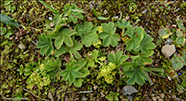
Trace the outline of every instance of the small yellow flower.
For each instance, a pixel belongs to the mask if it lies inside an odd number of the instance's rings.
[[[103,30],[102,26],[98,26],[98,29],[97,29],[99,33],[103,32]]]

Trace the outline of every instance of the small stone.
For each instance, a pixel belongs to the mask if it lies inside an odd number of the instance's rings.
[[[159,96],[155,97],[158,99],[161,97]]]
[[[155,101],[156,101],[156,97],[152,97],[152,100]]]
[[[26,49],[26,46],[22,45],[24,44],[19,44],[18,47],[23,50]]]
[[[172,98],[176,98],[176,95],[172,95]]]
[[[13,36],[12,36],[8,38],[11,40],[13,40]]]
[[[131,96],[127,96],[127,98],[129,101],[133,101],[133,97]]]
[[[87,99],[84,95],[82,98],[82,101],[87,101]]]
[[[178,91],[180,95],[181,94],[185,92],[183,91],[185,90],[181,89]]]
[[[92,11],[94,7],[92,4],[91,5],[90,3],[89,7]]]
[[[116,19],[120,18],[118,16],[113,16],[112,18]]]
[[[161,98],[164,98],[165,96],[164,92],[163,94],[162,92],[160,95]]]
[[[165,44],[171,45],[173,41],[172,39],[168,38],[165,42]]]
[[[65,101],[70,101],[70,98],[67,96],[65,96]]]
[[[105,9],[103,13],[103,15],[107,14],[109,12]]]
[[[171,77],[169,76],[167,77],[169,81],[171,81]]]
[[[101,98],[105,97],[105,94],[102,92],[100,92],[101,96]]]
[[[172,25],[172,27],[176,28],[178,26],[176,25]]]
[[[52,20],[54,18],[50,17],[49,16],[49,20]]]
[[[51,22],[50,25],[50,27],[54,27],[55,25],[55,24]]]
[[[129,18],[131,17],[127,16],[123,19],[125,20],[129,20]]]
[[[145,10],[144,10],[140,13],[145,14],[146,14],[147,10],[146,8]]]
[[[176,101],[181,101],[181,99],[180,98],[176,98]]]
[[[163,99],[159,98],[158,101],[165,101]]]
[[[164,47],[163,45],[161,52],[162,50],[162,53],[167,57],[171,57],[169,56],[173,55],[176,50],[175,45],[165,45]]]
[[[124,96],[126,95],[130,95],[134,93],[138,93],[137,92],[136,88],[131,85],[126,85],[128,86],[124,86],[122,89],[122,92]]]
[[[96,85],[93,87],[94,89],[95,90],[99,87]]]

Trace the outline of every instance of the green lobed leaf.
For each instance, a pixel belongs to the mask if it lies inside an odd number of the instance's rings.
[[[183,30],[185,31],[185,26],[184,28],[183,22],[184,21],[180,20],[178,22],[177,20],[178,27]]]
[[[186,66],[186,52],[184,50],[183,54],[182,59],[184,62]]]
[[[164,28],[159,30],[159,35],[160,35],[162,39],[166,39],[167,38],[171,35],[173,34],[169,32],[171,31],[167,28]]]
[[[74,71],[78,71],[82,68],[81,67],[80,65],[77,65],[73,66],[71,70]]]
[[[81,78],[76,78],[74,82],[74,85],[77,87],[81,87],[82,86],[82,82]]]
[[[135,32],[133,27],[128,27],[126,33],[130,38],[131,36],[131,38],[135,36],[135,33],[133,32]]]
[[[174,70],[180,70],[184,65],[182,61],[181,62],[181,57],[180,57],[175,54],[174,55],[174,56],[171,60],[172,66]]]
[[[108,58],[108,62],[109,61],[116,64],[118,67],[120,65],[129,58],[129,57],[125,55],[121,55],[124,53],[122,51],[118,51],[115,55],[113,54],[109,54]]]
[[[147,35],[145,35],[143,39],[135,50],[135,51],[139,51],[143,54],[147,55],[150,54],[151,51],[150,50],[155,48],[157,46],[155,44],[150,41],[153,41],[153,38]]]
[[[116,30],[115,26],[114,28],[114,23],[112,22],[107,23],[109,24],[104,23],[101,25],[104,31],[98,34],[98,35],[102,40],[103,38],[103,45],[105,46],[109,46],[111,43],[112,48],[113,47],[117,46],[119,39],[120,41],[120,36],[117,34],[115,34]]]
[[[85,59],[81,59],[77,61],[76,64],[81,65],[79,66],[84,67],[86,65],[87,61]]]
[[[52,41],[49,37],[48,39],[45,34],[41,34],[39,38],[39,40],[37,44],[37,48],[41,48],[40,51],[41,55],[47,55],[47,56],[51,54],[51,51],[54,50],[52,43]]]
[[[69,29],[64,29],[59,33],[61,34],[57,34],[59,35],[55,38],[54,44],[57,49],[61,48],[61,46],[63,45],[63,41],[68,47],[72,47],[73,45],[73,41],[71,37],[71,36],[75,34],[76,32],[72,30],[71,32]]]
[[[82,76],[82,73],[78,71],[72,71],[71,73],[73,74],[75,78],[78,78]]]
[[[85,22],[84,25],[79,28],[76,29],[78,33],[78,35],[82,36],[81,37],[81,40],[83,44],[85,44],[86,47],[92,46],[90,45],[94,42],[97,42],[98,40],[98,35],[96,34],[97,28],[98,27],[93,27],[93,26],[92,22]]]
[[[62,71],[62,74],[61,74],[63,77],[65,81],[67,81],[69,77],[69,71],[67,70]]]
[[[78,9],[76,5],[74,4],[73,3],[71,7],[69,4],[67,4],[64,6],[63,13],[64,11],[64,16],[68,16],[68,18],[69,22],[73,21],[73,23],[76,23],[78,18],[81,19],[83,19],[83,15],[80,13],[83,13],[83,11],[82,9]],[[81,10],[82,12],[80,12]]]
[[[117,22],[116,21],[116,26],[122,29],[129,28],[127,27],[132,27],[132,25],[130,24],[131,23],[126,20],[121,20]]]
[[[138,45],[138,40],[135,36],[134,38],[131,38],[126,44],[126,49],[130,51],[135,49]]]
[[[128,84],[134,85],[135,83],[135,82],[139,84],[140,85],[144,84],[145,82],[146,77],[144,75],[138,66],[133,65],[133,69],[131,70],[127,70],[125,73],[126,76],[131,78],[127,81],[127,85]]]
[[[73,74],[71,73],[73,72],[69,72],[69,80],[70,82],[74,82],[75,80],[75,78]]]
[[[81,77],[85,77],[89,75],[90,73],[90,72],[87,68],[84,68],[80,69],[81,74],[82,73]]]

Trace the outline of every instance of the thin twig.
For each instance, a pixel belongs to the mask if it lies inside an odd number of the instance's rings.
[[[28,98],[12,98],[2,97],[3,100],[18,100],[19,99],[24,100],[28,100]]]
[[[74,15],[74,14],[70,14],[76,18],[80,19],[80,18]]]
[[[37,98],[38,98],[45,101],[49,101],[50,100],[43,99],[40,97],[36,95],[30,91],[24,88],[22,89],[30,93]]]

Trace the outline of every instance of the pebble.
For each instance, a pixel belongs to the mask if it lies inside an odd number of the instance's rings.
[[[116,16],[111,17],[117,19],[120,17]]]
[[[152,97],[152,99],[153,101],[157,101],[156,98],[157,97]]]
[[[54,27],[55,25],[55,24],[51,22],[50,25],[50,27]]]
[[[150,95],[153,97],[156,95],[154,94]]]
[[[181,101],[181,99],[180,98],[176,98],[176,101]]]
[[[172,39],[168,38],[165,42],[165,44],[171,45],[173,41]]]
[[[160,95],[161,98],[164,98],[165,96],[162,92]]]
[[[165,101],[163,99],[159,98],[158,101]]]
[[[103,13],[103,15],[107,14],[109,12],[105,9]]]
[[[176,50],[175,45],[165,45],[161,48],[163,49],[161,50],[163,54],[167,57],[169,57],[174,54],[174,53]]]
[[[52,20],[54,18],[50,17],[49,16],[49,20]]]
[[[22,45],[24,44],[19,44],[18,47],[23,50],[26,49],[26,46]]]
[[[133,101],[133,97],[131,96],[127,96],[127,98],[129,101]]]
[[[89,7],[92,11],[94,7],[92,4],[91,5],[90,3]]]
[[[126,95],[130,95],[134,93],[137,93],[137,91],[135,87],[131,85],[127,85],[122,88],[122,92],[124,96]]]
[[[176,95],[172,95],[172,98],[176,98]]]
[[[93,87],[94,89],[95,90],[99,87],[96,85]]]
[[[82,98],[82,101],[87,101],[87,99],[84,95]]]
[[[160,99],[160,96],[155,97],[158,99]]]

